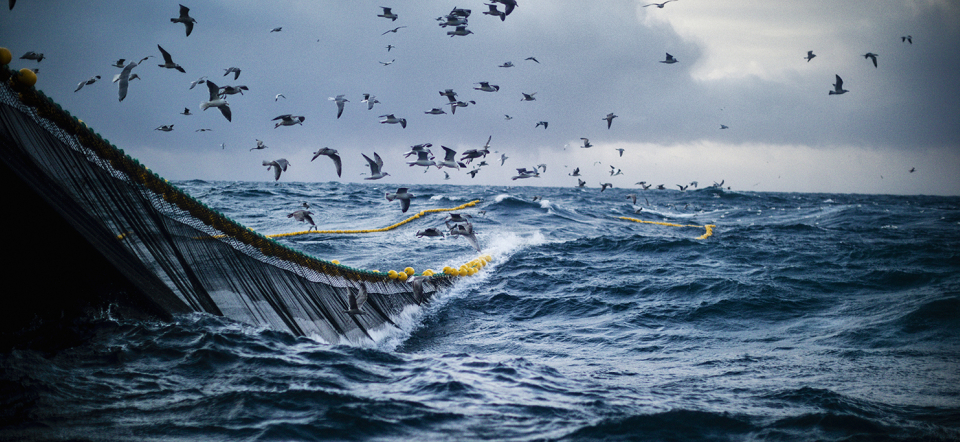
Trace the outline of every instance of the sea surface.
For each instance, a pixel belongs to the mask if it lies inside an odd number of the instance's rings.
[[[398,184],[280,183],[184,181],[175,184],[209,206],[266,235],[306,229],[286,215],[308,201],[319,229],[365,229],[389,226],[423,209],[455,207],[479,199],[469,210],[484,253],[494,257],[490,265],[374,335],[378,339],[342,346],[203,314],[180,315],[173,323],[117,319],[108,311],[55,328],[79,337],[55,349],[25,345],[0,353],[0,440],[181,441],[410,440],[871,441],[960,441],[960,197],[946,197],[742,192],[728,189],[665,190],[456,186],[410,186],[416,196],[407,215],[382,196]],[[458,266],[478,255],[464,239],[416,238],[417,230],[441,226],[445,213],[426,215],[391,232],[353,235],[303,235],[280,238],[281,243],[321,259],[372,270]],[[638,223],[621,217],[668,224]]]

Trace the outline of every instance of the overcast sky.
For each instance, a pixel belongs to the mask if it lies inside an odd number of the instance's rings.
[[[169,18],[179,16],[178,2],[20,0],[12,11],[0,10],[0,44],[14,52],[13,68],[39,68],[37,87],[118,147],[167,179],[273,180],[261,161],[285,158],[292,164],[280,181],[361,182],[369,170],[361,154],[378,152],[385,161],[383,184],[460,184],[574,186],[578,179],[567,175],[577,166],[590,188],[609,181],[616,187],[634,187],[637,181],[668,185],[722,181],[736,190],[905,194],[960,194],[960,2],[953,0],[802,1],[788,0],[676,0],[660,8],[633,0],[586,1],[523,1],[505,21],[487,14],[483,1],[251,0],[183,1],[197,22],[191,36]],[[402,155],[413,144],[432,143],[434,153],[442,157],[441,144],[460,152],[481,147],[490,135],[493,153],[473,179],[463,170],[409,167]],[[209,93],[203,84],[190,91],[189,83],[205,75],[220,85],[246,85],[250,91],[228,97],[234,120],[230,123],[215,109],[198,109]],[[127,98],[119,103],[111,64],[119,58],[135,60],[154,55],[132,71],[143,79],[131,82]],[[448,36],[437,20],[455,6],[471,9],[467,36]],[[343,159],[343,177],[338,179],[328,158],[309,159],[321,146],[337,149]],[[460,100],[477,102],[452,114],[440,90],[455,89]],[[540,178],[512,181],[517,169],[543,163],[548,167]],[[273,117],[287,113],[306,117],[302,126],[274,128]],[[158,44],[164,47],[187,72],[160,68]],[[407,128],[378,122],[388,112],[408,120]],[[331,98],[341,93],[349,100],[341,118]],[[837,74],[849,93],[828,96]],[[501,86],[497,93],[473,90],[480,80]],[[17,59],[28,50],[45,53],[43,62]],[[381,102],[368,111],[361,94],[372,93]],[[74,93],[78,83],[96,74],[104,78]],[[399,19],[380,18],[381,6],[391,6]],[[238,80],[222,75],[232,65],[242,70]],[[610,111],[618,115],[609,130],[603,118]],[[433,107],[444,108],[446,115],[424,114]],[[249,151],[261,138],[269,149]],[[878,68],[862,55],[877,53]],[[522,93],[536,93],[534,101],[521,101]],[[668,52],[680,62],[661,64]],[[593,148],[581,148],[581,137],[589,138]],[[172,133],[153,130],[173,123]],[[611,178],[610,165],[624,172]],[[817,55],[810,61],[803,59],[809,49]],[[187,106],[195,115],[178,114]],[[509,157],[501,167],[500,153]]]

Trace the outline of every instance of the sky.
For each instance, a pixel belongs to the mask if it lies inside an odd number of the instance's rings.
[[[366,0],[182,0],[197,22],[191,35],[169,19],[179,15],[178,2],[19,0],[13,10],[0,10],[0,44],[13,52],[12,68],[39,68],[36,87],[124,151],[166,179],[273,181],[262,160],[288,159],[290,166],[279,182],[363,182],[370,170],[361,154],[382,156],[387,176],[377,184],[415,187],[422,184],[576,186],[575,167],[591,189],[610,182],[617,188],[634,188],[639,180],[676,189],[677,184],[721,182],[740,191],[960,195],[960,0],[880,0],[868,2],[805,0],[675,0],[660,8],[635,0],[588,2],[518,0],[518,6],[505,20],[481,13],[488,9],[481,0],[370,1]],[[482,147],[490,136],[491,153],[473,179],[467,173],[480,159],[459,170],[411,167],[403,154],[414,144],[432,143],[434,155],[442,156],[441,144],[459,152]],[[204,84],[189,90],[190,82],[206,75],[218,85],[246,85],[250,90],[228,97],[233,116],[230,123],[215,109],[199,110],[208,93]],[[143,79],[131,81],[126,99],[120,103],[112,77],[121,70],[110,65],[118,59],[136,60],[154,56],[132,70]],[[449,36],[437,19],[457,7],[471,9],[467,36]],[[450,88],[474,103],[451,114],[441,91]],[[343,160],[343,177],[337,177],[331,160],[311,154],[323,146],[338,150]],[[303,125],[275,128],[272,119],[284,113],[305,116]],[[517,168],[547,165],[539,178],[512,180]],[[160,44],[187,73],[160,67]],[[379,122],[385,113],[407,118],[407,128]],[[332,97],[342,94],[349,100],[340,119]],[[17,59],[28,50],[45,53],[42,62]],[[828,95],[838,74],[848,94]],[[474,90],[481,80],[501,87],[496,93]],[[381,102],[368,111],[362,94],[371,93]],[[78,83],[96,74],[102,79],[75,92]],[[239,79],[222,75],[228,66],[241,68]],[[399,19],[381,18],[382,6],[390,6]],[[445,109],[445,115],[424,114],[435,106]],[[522,93],[535,93],[536,101],[521,101]],[[617,115],[609,129],[604,117],[611,112]],[[165,133],[154,128],[172,124],[175,130]],[[878,67],[863,55],[876,52]],[[261,139],[269,148],[250,151]],[[659,63],[672,53],[678,63]],[[610,177],[611,166],[623,174]],[[594,147],[581,148],[586,137]]]

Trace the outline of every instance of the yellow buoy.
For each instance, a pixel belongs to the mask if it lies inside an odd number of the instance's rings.
[[[398,275],[398,272],[395,270],[390,270],[388,273],[389,277],[392,279],[397,279]]]
[[[401,281],[406,281],[408,277],[409,276],[405,273],[398,273],[398,279]]]
[[[0,47],[0,65],[5,65],[9,64],[12,60],[12,54],[10,50],[4,47]]]
[[[332,260],[331,262],[334,264],[339,265],[340,263],[340,261],[338,260]]]
[[[413,275],[415,272],[415,270],[411,267],[406,267],[404,270],[405,273],[409,276],[409,275]]]
[[[17,82],[21,85],[28,87],[35,86],[37,79],[36,73],[29,69],[23,67],[17,74],[15,78]]]
[[[463,277],[468,275],[468,271],[464,268],[462,268],[457,272],[458,276],[459,276]]]

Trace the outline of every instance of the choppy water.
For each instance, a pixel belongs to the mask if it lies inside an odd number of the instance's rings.
[[[960,440],[960,198],[758,193],[712,190],[643,192],[636,207],[624,196],[633,190],[415,186],[412,211],[482,200],[471,212],[482,246],[496,261],[477,276],[467,278],[373,342],[358,346],[337,346],[204,315],[180,316],[174,324],[112,320],[109,312],[68,326],[78,341],[55,349],[25,346],[0,354],[0,440],[544,440]],[[396,187],[384,184],[281,184],[190,181],[177,184],[208,205],[267,235],[304,229],[284,216],[307,200],[321,229],[377,228],[407,218],[382,196]],[[281,241],[314,256],[368,269],[439,268],[472,259],[476,254],[464,240],[415,238],[416,230],[440,225],[443,215],[430,215],[390,233],[348,236],[295,236]],[[618,220],[619,216],[681,224],[717,224],[714,235],[702,241],[703,228],[662,226]]]

